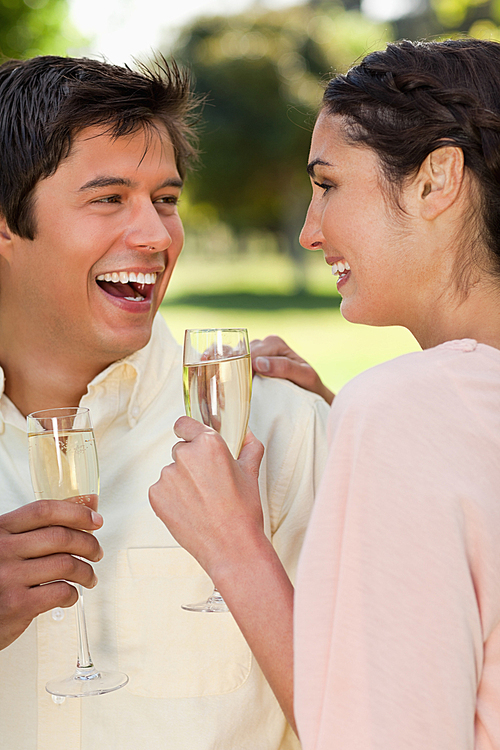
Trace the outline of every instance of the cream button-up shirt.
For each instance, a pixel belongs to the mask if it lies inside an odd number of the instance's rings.
[[[148,489],[158,478],[162,467],[171,462],[171,449],[176,440],[171,426],[183,412],[181,350],[158,315],[147,347],[107,368],[91,382],[80,404],[91,409],[100,462],[101,486],[99,508],[105,523],[97,535],[106,554],[95,567],[100,583],[84,596],[92,658],[99,669],[124,671],[131,677],[127,686],[111,694],[56,703],[43,687],[49,679],[71,674],[76,663],[76,628],[74,610],[57,608],[38,617],[18,640],[0,652],[0,750],[292,750],[299,746],[231,614],[205,615],[181,610],[181,604],[202,600],[211,593],[212,583],[196,561],[177,544],[148,503]],[[266,529],[292,579],[295,573],[299,551],[326,456],[325,426],[328,408],[320,398],[283,381],[255,377],[250,428],[267,447],[260,478]],[[33,500],[28,464],[25,420],[4,394],[0,400],[0,513],[4,513]]]

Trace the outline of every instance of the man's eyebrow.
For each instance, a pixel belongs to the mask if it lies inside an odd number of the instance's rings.
[[[315,167],[319,165],[324,166],[333,166],[328,162],[324,161],[320,159],[315,159],[307,165],[307,171],[308,175],[312,178],[314,177],[315,169]]]
[[[117,186],[122,187],[134,187],[136,184],[131,179],[114,176],[99,176],[88,181],[78,189],[78,192],[84,192],[88,190]],[[179,178],[168,178],[159,185],[157,189],[161,189],[167,187],[183,188],[183,181]]]
[[[131,180],[114,176],[99,176],[88,181],[78,189],[78,192],[82,192],[93,189],[113,186],[132,187],[133,185]]]
[[[176,187],[182,189],[183,187],[183,183],[182,179],[178,178],[167,178],[162,184],[158,186],[158,190],[167,187]]]

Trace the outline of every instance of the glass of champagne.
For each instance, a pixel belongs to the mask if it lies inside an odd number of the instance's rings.
[[[185,407],[187,415],[216,430],[224,438],[233,457],[237,458],[241,449],[247,429],[250,409],[251,389],[252,382],[250,352],[247,329],[241,328],[231,329],[189,329],[185,331],[183,366],[183,380]],[[185,610],[200,612],[229,612],[228,607],[215,587],[212,594],[205,602],[189,605],[182,605]]]
[[[27,417],[30,473],[36,499],[54,499],[82,503],[97,511],[99,488],[99,476],[97,454],[89,409],[81,407],[70,408],[59,408],[34,412]],[[103,672],[96,669],[90,654],[83,603],[83,587],[78,585],[79,598],[75,606],[77,624],[78,650],[76,671],[70,676],[49,681],[46,686],[47,691],[55,696],[68,697],[80,697],[103,694],[123,687],[128,681],[128,676],[119,672]]]

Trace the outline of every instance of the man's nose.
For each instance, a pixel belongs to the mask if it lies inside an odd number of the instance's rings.
[[[172,238],[164,222],[160,217],[154,205],[149,201],[143,201],[134,211],[129,229],[127,233],[127,244],[133,248],[138,248],[155,252],[160,252],[167,249],[172,242]]]

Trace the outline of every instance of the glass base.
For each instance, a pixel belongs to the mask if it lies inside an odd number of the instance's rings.
[[[185,605],[181,605],[182,609],[189,611],[207,613],[215,612],[219,613],[224,612],[229,612],[229,609],[219,592],[215,589],[213,593],[206,601],[195,604]]]
[[[79,697],[94,696],[103,694],[117,690],[124,686],[128,683],[129,679],[126,674],[119,672],[99,672],[93,667],[87,668],[77,668],[74,674],[66,678],[50,680],[46,685],[46,691],[55,696],[66,697]]]

